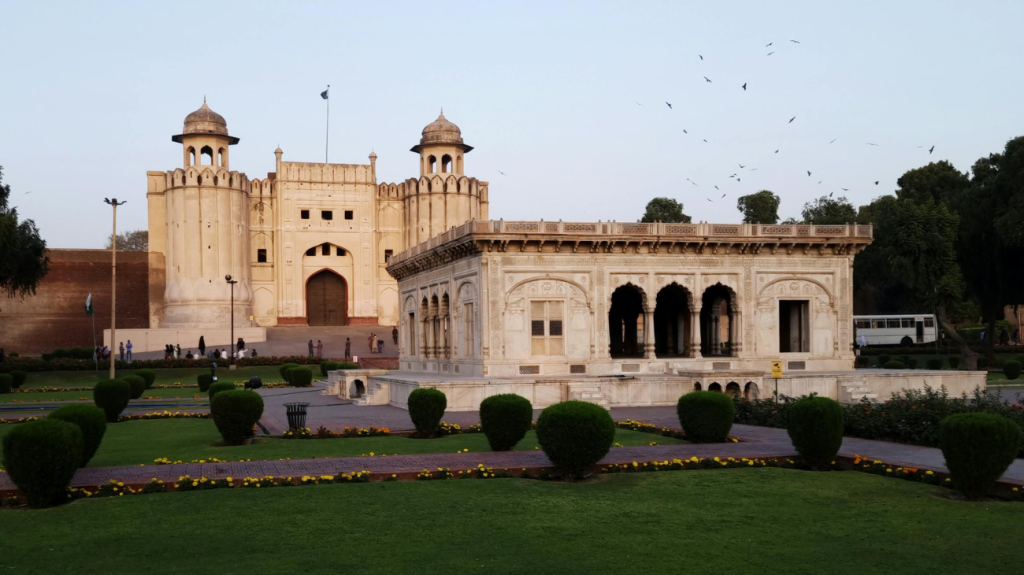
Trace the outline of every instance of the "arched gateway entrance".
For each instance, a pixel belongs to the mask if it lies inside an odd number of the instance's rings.
[[[307,322],[309,326],[340,326],[347,325],[347,285],[344,278],[329,270],[323,270],[311,276],[307,282],[306,288]]]

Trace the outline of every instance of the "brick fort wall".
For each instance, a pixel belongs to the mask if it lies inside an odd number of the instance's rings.
[[[0,296],[0,346],[6,353],[17,352],[22,356],[37,355],[58,348],[85,347],[93,345],[93,319],[85,315],[84,306],[88,294],[92,292],[97,342],[102,343],[103,330],[110,327],[111,253],[107,250],[54,249],[49,251],[50,271],[39,284],[36,295],[10,299]],[[148,252],[135,251],[117,253],[117,328],[149,328],[148,288]]]

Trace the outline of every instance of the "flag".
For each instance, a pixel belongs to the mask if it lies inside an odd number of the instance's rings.
[[[321,95],[322,99],[323,99],[327,100],[328,98],[329,86],[328,89],[323,91],[320,95]]]
[[[85,303],[85,311],[87,316],[92,316],[93,314],[92,294],[90,292]]]

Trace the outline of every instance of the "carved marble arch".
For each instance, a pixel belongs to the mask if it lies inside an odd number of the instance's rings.
[[[477,299],[477,289],[473,282],[469,281],[463,281],[458,287],[457,292],[457,301],[459,304],[472,302]]]
[[[419,311],[419,305],[418,305],[415,297],[411,295],[406,297],[404,305],[404,310],[406,314],[411,313],[415,313]]]
[[[768,299],[778,296],[806,296],[810,298],[820,295],[827,297],[829,307],[835,307],[835,297],[826,285],[814,279],[794,276],[794,277],[779,278],[766,283],[758,292],[757,300],[759,304]]]
[[[527,296],[532,297],[538,296],[569,297],[582,301],[587,307],[591,307],[591,300],[585,287],[571,280],[563,278],[539,277],[534,277],[517,282],[506,293],[505,300],[506,304],[517,299]]]

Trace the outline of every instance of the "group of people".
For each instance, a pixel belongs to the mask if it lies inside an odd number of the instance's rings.
[[[324,346],[321,340],[317,340],[315,347],[311,338],[308,343],[308,357],[311,358],[315,357],[318,358],[322,358]]]
[[[125,342],[120,342],[119,347],[119,353],[121,361],[132,361],[132,351],[134,347],[130,339],[128,340],[126,345]]]

